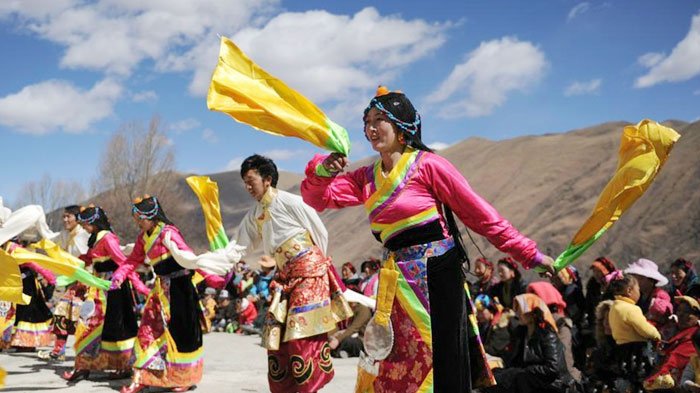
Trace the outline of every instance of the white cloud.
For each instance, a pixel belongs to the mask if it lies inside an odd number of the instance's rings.
[[[40,0],[36,1],[11,1],[0,4],[0,18],[15,15],[22,22],[21,27],[32,32],[49,41],[65,46],[66,50],[60,62],[63,67],[104,71],[121,75],[129,75],[139,63],[145,60],[159,61],[169,55],[184,51],[208,38],[215,38],[217,32],[235,31],[250,23],[251,19],[264,14],[277,4],[279,0],[237,0],[235,5],[217,0],[175,0],[171,1],[157,0],[150,1],[136,0],[101,0],[88,2],[80,0]]]
[[[548,66],[544,53],[530,42],[520,41],[513,36],[481,43],[479,47],[467,55],[466,61],[455,66],[453,70],[437,89],[427,97],[427,104],[445,103],[439,111],[439,116],[449,118],[464,117],[477,117],[489,115],[497,107],[503,104],[510,93],[525,90],[539,81]]]
[[[662,53],[657,53],[651,52],[643,55],[638,58],[638,63],[644,67],[649,68],[654,67],[664,59],[665,55]]]
[[[569,96],[591,94],[595,94],[599,93],[602,82],[601,79],[594,79],[587,82],[582,82],[576,81],[569,85],[566,89],[564,93],[565,96]]]
[[[151,90],[147,90],[149,91],[144,91],[132,93],[131,96],[132,101],[137,103],[144,102],[154,102],[158,100],[158,96],[156,92]]]
[[[229,161],[223,170],[226,171],[239,171],[242,164],[245,158],[246,157],[242,157],[238,156],[240,157],[235,157]]]
[[[648,72],[635,81],[635,87],[641,88],[650,87],[659,83],[668,82],[678,82],[688,80],[700,74],[700,12],[692,17],[691,27],[688,33],[675,47],[668,56],[656,53],[648,53],[640,57],[638,61],[644,66],[649,68]]]
[[[438,141],[428,144],[428,147],[434,150],[443,150],[451,146],[451,144],[443,142]]]
[[[122,86],[109,78],[96,83],[90,90],[85,91],[66,81],[60,80],[51,80],[28,86],[16,93],[0,98],[0,124],[19,131],[34,134],[45,134],[60,130],[74,133],[87,132],[92,124],[112,115],[114,104],[122,94]]]
[[[202,134],[202,138],[206,141],[213,144],[217,143],[219,140],[214,131],[208,128],[203,130]]]
[[[217,34],[228,35],[256,62],[316,102],[345,115],[338,121],[358,117],[357,112],[349,113],[348,97],[368,97],[379,82],[390,84],[405,66],[430,55],[446,41],[445,32],[454,25],[450,22],[437,23],[419,19],[406,19],[398,15],[382,15],[374,7],[367,7],[354,14],[334,14],[321,10],[279,13],[281,0],[237,0],[234,5],[216,0],[94,0],[40,0],[32,1],[9,0],[0,2],[0,18],[13,21],[15,30],[37,36],[65,48],[59,64],[63,68],[95,70],[127,80],[139,66],[152,67],[151,71],[191,73],[190,94],[205,96],[217,58],[219,42]],[[129,96],[136,101],[150,99],[151,95]]]
[[[569,12],[567,17],[567,21],[571,21],[572,20],[578,16],[583,14],[589,10],[590,8],[590,3],[588,2],[582,2],[573,7]]]
[[[294,150],[290,149],[273,149],[260,153],[260,155],[265,156],[275,161],[281,161],[288,160],[293,158],[310,156],[311,155],[310,151],[302,149],[298,149]]]
[[[400,68],[427,56],[446,41],[444,32],[451,25],[430,23],[419,19],[405,20],[393,15],[383,16],[374,8],[368,7],[351,16],[331,14],[327,11],[317,10],[298,13],[281,13],[259,28],[245,28],[230,38],[250,57],[266,70],[317,102],[321,103],[365,93],[375,88],[378,82],[389,82]],[[215,65],[217,45],[215,48],[196,47],[188,55],[189,61],[198,62],[190,91],[202,95],[206,93],[212,69]],[[182,58],[170,58],[170,62],[175,68],[180,67]]]
[[[168,128],[172,131],[178,134],[188,131],[200,126],[200,122],[193,118],[189,118],[172,123]]]

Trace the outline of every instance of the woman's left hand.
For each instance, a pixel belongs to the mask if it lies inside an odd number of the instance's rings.
[[[557,274],[556,270],[554,266],[554,259],[547,255],[543,255],[541,263],[541,264],[537,266],[543,271],[540,274],[546,277],[550,278],[556,275]]]

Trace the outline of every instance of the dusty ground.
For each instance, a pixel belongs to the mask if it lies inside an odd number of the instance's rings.
[[[241,336],[234,334],[212,333],[205,336],[205,370],[203,379],[197,387],[195,392],[269,392],[266,378],[267,362],[265,350],[259,346],[259,336]],[[71,367],[74,353],[70,348],[66,362],[48,364],[40,360],[32,353],[8,354],[0,352],[0,364],[8,373],[4,392],[38,392],[45,391],[68,392],[115,392],[128,381],[109,381],[104,374],[98,374],[71,387],[58,376],[64,371]],[[321,392],[332,393],[352,392],[355,382],[357,359],[334,359],[336,377]],[[159,392],[163,390],[153,388],[149,392]]]

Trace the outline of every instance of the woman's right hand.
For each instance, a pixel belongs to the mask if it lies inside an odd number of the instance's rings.
[[[334,152],[329,155],[322,163],[325,169],[332,173],[342,172],[345,167],[348,163],[347,157],[340,153]]]

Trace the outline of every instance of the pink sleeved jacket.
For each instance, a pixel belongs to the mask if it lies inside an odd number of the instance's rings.
[[[316,155],[307,165],[306,176],[301,185],[301,193],[305,202],[320,212],[327,208],[340,208],[349,206],[364,205],[373,231],[385,242],[405,230],[439,220],[444,234],[448,234],[447,226],[442,214],[442,204],[449,206],[460,220],[470,229],[485,237],[499,250],[512,256],[527,268],[537,265],[542,259],[535,242],[521,234],[490,205],[471,188],[467,181],[451,163],[437,154],[409,149],[404,153],[403,158],[386,178],[382,176],[379,162],[356,170],[331,177],[317,175],[316,168],[327,156]]]
[[[112,232],[108,232],[99,239],[93,247],[89,249],[87,253],[83,259],[90,264],[100,263],[111,259],[116,264],[121,267],[126,263],[126,258],[123,253],[119,244],[119,238]],[[135,271],[131,270],[128,274],[128,278],[132,283],[137,291],[143,294],[148,294],[149,290],[145,284],[140,279],[138,275]]]

